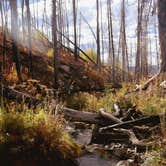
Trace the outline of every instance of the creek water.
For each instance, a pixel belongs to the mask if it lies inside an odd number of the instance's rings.
[[[100,153],[96,153],[96,151],[95,150],[89,150],[92,152],[88,152],[84,154],[80,157],[77,160],[79,164],[79,166],[115,166],[117,164],[118,160],[113,156],[111,158],[105,157],[101,157]],[[73,137],[74,141],[85,146],[88,146],[89,142],[90,144],[92,134],[92,130],[90,129],[80,129],[82,130],[78,130],[76,135]],[[93,143],[92,145],[91,143],[92,148],[93,149]],[[94,146],[98,146],[96,145],[94,145]]]
[[[103,158],[96,154],[86,154],[84,155],[78,159],[79,165],[80,166],[114,166],[116,165],[118,161],[114,159],[110,158],[112,159]]]

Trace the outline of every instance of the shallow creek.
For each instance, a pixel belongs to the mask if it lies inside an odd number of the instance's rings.
[[[75,142],[80,144],[86,147],[86,152],[81,156],[77,159],[79,166],[116,166],[117,162],[118,164],[118,159],[114,156],[110,157],[110,154],[109,157],[107,155],[103,155],[102,149],[101,151],[100,149],[100,145],[92,144],[90,144],[91,139],[92,135],[92,129],[78,129],[74,130],[73,128],[69,128],[70,132],[72,132],[73,138],[73,139]]]

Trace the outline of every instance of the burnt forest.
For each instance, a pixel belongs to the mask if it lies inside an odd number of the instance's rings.
[[[0,166],[7,166],[166,166],[166,161],[166,0],[0,0]]]

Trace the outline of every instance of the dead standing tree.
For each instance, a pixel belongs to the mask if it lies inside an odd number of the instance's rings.
[[[125,18],[126,17],[125,10],[125,0],[123,0],[121,6],[121,22],[120,31],[119,42],[119,46],[118,53],[119,51],[119,54],[121,49],[122,59],[122,79],[123,81],[127,81],[128,79],[129,68],[128,55],[127,41],[126,38],[126,28],[125,21],[126,23]]]
[[[140,57],[140,77],[147,77],[148,75],[148,28],[150,15],[152,7],[152,0],[150,0],[146,2],[141,2],[144,3],[144,8],[142,12],[143,17],[142,18],[142,22],[141,37],[141,41],[140,46],[141,44]],[[150,53],[149,55],[152,57],[152,56]]]
[[[104,25],[103,18],[103,5],[101,0],[100,2],[100,17],[101,23],[100,21],[101,35],[101,46],[102,44],[101,50],[101,54],[102,54],[101,58],[101,62],[104,63],[104,48],[105,50],[104,43],[104,27],[103,23]]]
[[[161,56],[161,65],[160,72],[166,72],[166,0],[158,0],[158,11],[159,27],[159,36],[160,40]]]
[[[58,30],[62,33],[64,33],[63,26],[64,28],[63,23],[64,25],[63,20],[64,20],[63,17],[63,5],[62,7],[63,3],[62,5],[62,0],[58,0],[57,3],[58,3],[57,7],[58,5],[58,10],[57,19],[58,25],[57,26]],[[58,35],[58,40],[60,44],[61,49],[62,48],[63,42],[63,36],[62,35]]]
[[[137,22],[138,20],[137,27],[137,47],[136,58],[135,73],[135,77],[137,82],[139,81],[140,77],[140,62],[141,46],[141,40],[142,24],[142,19],[143,15],[141,14],[143,14],[144,4],[143,0],[138,0],[138,18]]]
[[[74,52],[75,60],[79,59],[78,58],[77,44],[77,17],[76,6],[76,2],[77,1],[73,0],[73,15],[74,29],[74,45],[75,43],[74,48]]]
[[[18,20],[17,5],[17,1],[15,0],[9,0],[9,2],[11,10],[11,29],[12,43],[13,57],[16,67],[17,75],[19,80],[22,81],[22,77],[20,67],[19,57],[19,53],[17,45],[18,35],[17,37],[18,33]]]
[[[3,101],[1,100],[3,96],[3,58],[1,54],[0,59],[0,100]],[[1,19],[2,31],[5,31],[3,30],[4,26],[3,11],[2,7],[2,3],[0,0],[0,11]],[[3,104],[1,103],[0,103],[1,106]]]
[[[57,9],[57,2],[56,0],[52,0],[52,31],[53,47],[54,63],[54,88],[57,89],[58,89],[59,85],[58,87],[59,74],[58,76],[59,73],[58,70],[59,63],[58,52],[58,48],[57,33],[57,11],[56,13]]]
[[[97,26],[96,30],[97,38],[97,64],[99,68],[101,65],[100,49],[100,30],[99,15],[99,0],[96,0],[96,10],[97,14],[96,12],[97,16],[96,18],[97,20]]]
[[[114,44],[113,29],[112,13],[112,7],[111,3],[113,3],[109,0],[107,0],[107,7],[108,23],[108,28],[109,44],[109,60],[111,61],[112,69],[112,79],[114,83],[115,80],[115,55]]]
[[[26,7],[27,11],[27,18],[28,32],[28,42],[29,56],[29,76],[33,76],[33,70],[32,55],[32,49],[31,34],[31,17],[29,4],[29,0],[25,0]]]
[[[166,44],[166,0],[158,0],[158,14],[159,28],[158,26],[159,30],[159,35],[160,47],[161,53],[160,58],[161,60],[160,69],[156,75],[155,75],[147,81],[141,86],[140,86],[133,91],[144,90],[145,90],[149,87],[150,83],[154,80],[161,74],[165,74],[166,70],[166,46],[165,48]]]

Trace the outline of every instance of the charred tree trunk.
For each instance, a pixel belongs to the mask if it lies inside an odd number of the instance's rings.
[[[140,64],[141,48],[141,40],[142,24],[142,17],[143,9],[144,5],[143,7],[144,2],[140,0],[138,0],[138,18],[137,33],[137,47],[136,58],[135,73],[136,81],[139,81],[140,77]]]
[[[101,41],[102,45],[101,50],[102,48],[101,54],[102,54],[101,58],[101,62],[104,63],[104,47],[105,49],[104,44],[104,27],[102,19],[103,21],[103,5],[101,1],[100,3],[100,17],[101,21],[100,25],[101,29]]]
[[[58,25],[59,26],[57,26],[60,32],[63,33],[63,13],[62,9],[63,11],[62,6],[62,0],[60,0],[58,1],[58,5],[57,5],[59,10],[58,13],[57,19]],[[63,42],[63,36],[62,35],[58,35],[58,40],[60,44],[61,49],[62,48]]]
[[[107,2],[107,6],[108,14],[107,12],[108,16],[108,25],[109,41],[109,56],[111,56],[111,52],[112,54],[112,58],[110,57],[111,58],[112,62],[112,78],[114,83],[115,79],[115,56],[114,43],[113,30],[112,15],[112,7],[111,3],[113,3],[109,0]]]
[[[140,70],[140,38],[141,28],[140,15],[139,17],[140,13],[140,1],[138,0],[138,18],[137,33],[137,49],[136,58],[135,73],[136,80],[138,81],[140,76],[139,74]]]
[[[159,53],[158,40],[158,29],[157,25],[158,23],[157,16],[155,16],[154,24],[155,28],[155,43],[157,58],[156,56],[157,60],[157,67],[158,71],[160,67],[160,59],[159,55],[160,57]]]
[[[17,1],[15,0],[10,0],[9,3],[10,1],[11,13],[11,27],[12,43],[13,57],[16,67],[16,69],[18,77],[19,80],[22,81],[22,77],[20,67],[19,57],[19,53],[17,45],[17,41],[18,37],[17,38],[18,32],[18,20],[17,5]]]
[[[57,1],[56,0],[52,0],[52,6],[53,4],[52,9],[52,30],[53,44],[53,48],[54,54],[53,52],[54,56],[54,88],[57,89],[58,89],[58,80],[59,78],[58,73],[59,62],[58,53],[58,49],[57,34],[57,18],[56,11],[57,7],[56,9],[57,5],[56,7],[57,3],[56,5]]]
[[[3,52],[2,53],[3,57],[3,61],[2,59],[3,63],[3,65],[2,63],[3,67],[3,72],[6,72],[6,66],[5,62],[6,56],[6,38],[7,28],[6,28],[8,24],[7,19],[7,2],[3,2],[2,4],[3,12],[4,10],[3,14],[4,12],[4,18],[3,33]]]
[[[1,100],[3,96],[3,58],[1,54],[0,59],[0,100],[3,101]],[[3,14],[2,3],[0,0],[0,6],[1,20],[2,30],[3,32],[4,25]]]
[[[120,31],[119,44],[119,48],[118,55],[120,51],[121,48],[122,60],[122,79],[123,81],[127,81],[128,80],[128,76],[127,73],[129,73],[128,55],[127,41],[126,38],[126,25],[125,21],[126,23],[125,19],[126,15],[125,8],[125,0],[122,1],[121,10],[121,22]]]
[[[111,35],[111,40],[112,54],[112,73],[113,77],[112,75],[113,79],[113,83],[115,80],[115,57],[114,44],[113,30],[112,16],[112,6],[110,1],[110,21]]]
[[[97,18],[97,27],[96,31],[97,35],[97,64],[100,68],[101,64],[100,50],[100,30],[99,17],[99,0],[96,0],[96,4]]]
[[[23,0],[21,2],[21,15],[22,19],[21,17],[22,21],[22,37],[24,43],[25,41],[25,35],[24,37],[25,33],[25,25],[24,12],[24,7],[25,1]]]
[[[25,3],[26,3],[27,13],[27,17],[28,31],[28,38],[29,52],[29,60],[30,58],[29,64],[30,62],[29,67],[29,75],[32,76],[33,76],[33,71],[32,56],[32,49],[31,34],[31,18],[30,20],[31,16],[30,13],[29,0],[26,0]]]
[[[74,48],[74,52],[75,60],[79,59],[78,58],[77,45],[77,28],[76,23],[77,25],[77,20],[76,7],[76,2],[77,1],[73,0],[73,14],[74,28],[74,45],[75,43]]]
[[[159,27],[159,36],[160,40],[161,56],[161,72],[166,72],[166,0],[158,0],[158,11]]]

